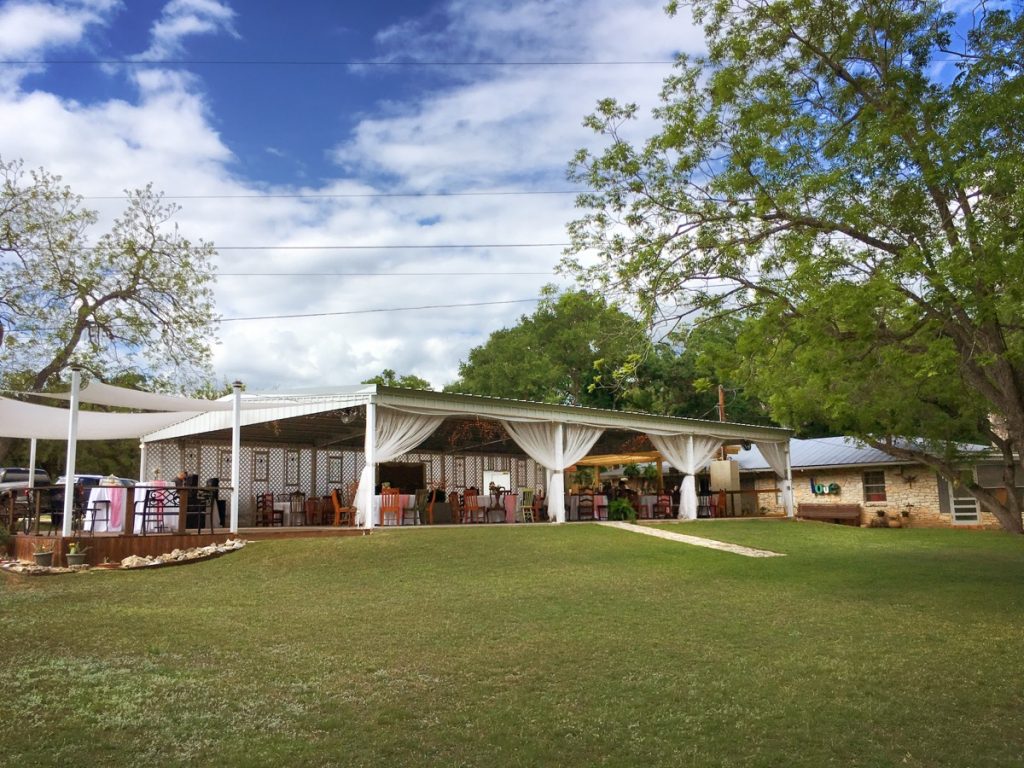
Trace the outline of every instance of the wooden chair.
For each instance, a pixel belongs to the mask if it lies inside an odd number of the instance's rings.
[[[670,519],[674,517],[673,512],[672,497],[667,494],[659,494],[652,508],[652,514],[653,518]]]
[[[305,525],[322,525],[322,500],[318,497],[312,497],[305,500],[304,507]]]
[[[516,518],[517,522],[536,522],[534,507],[535,492],[531,489],[524,489],[519,499],[516,512]]]
[[[258,526],[272,526],[276,524],[284,525],[282,510],[275,509],[274,500],[274,495],[271,493],[264,493],[256,496],[256,502],[255,506],[256,512],[255,524]]]
[[[460,523],[464,522],[463,517],[463,512],[462,499],[456,491],[453,491],[448,494],[448,503],[451,510],[452,520],[453,523]]]
[[[428,492],[426,489],[417,489],[415,493],[414,507],[403,510],[403,515],[402,522],[405,523],[406,517],[410,512],[414,514],[413,524],[419,524],[423,523],[427,520]]]
[[[467,489],[463,496],[462,511],[463,522],[486,522],[486,511],[479,503],[479,498],[476,491],[471,489]]]
[[[399,489],[395,488],[383,488],[381,494],[379,524],[382,526],[386,525],[386,520],[389,515],[393,515],[395,520],[395,525],[401,525],[402,521],[401,496]]]
[[[593,491],[586,490],[579,493],[577,501],[577,519],[581,521],[585,519],[591,520],[595,520],[595,503]]]
[[[349,526],[353,525],[355,520],[355,507],[342,504],[340,489],[336,488],[331,491],[330,500],[334,514],[333,525],[336,526],[344,525]]]

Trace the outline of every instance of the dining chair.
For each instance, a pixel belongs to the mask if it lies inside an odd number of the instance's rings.
[[[451,519],[453,523],[460,523],[464,522],[463,517],[462,499],[457,491],[451,491],[448,495],[448,502],[451,512]]]
[[[535,522],[536,520],[534,513],[534,500],[535,492],[531,489],[524,489],[521,493],[518,503],[516,513],[516,518],[517,522]]]
[[[667,494],[659,494],[652,508],[652,512],[653,518],[671,519],[673,515],[672,497]]]
[[[335,488],[331,490],[330,499],[334,514],[333,525],[338,526],[343,525],[350,526],[354,524],[354,519],[355,507],[342,504],[341,489]]]
[[[143,536],[152,530],[154,532],[164,532],[168,529],[165,524],[165,515],[170,507],[176,509],[180,506],[180,497],[177,488],[147,488],[143,504],[140,530]],[[155,524],[151,530],[148,526],[150,522]]]
[[[321,499],[317,497],[311,497],[304,500],[304,520],[306,525],[321,525]]]
[[[577,506],[577,519],[581,521],[585,519],[595,520],[595,503],[593,491],[585,490],[578,493]]]
[[[389,515],[393,515],[395,520],[395,525],[401,525],[402,521],[401,496],[398,488],[382,488],[380,499],[380,514],[379,518],[381,527],[386,525],[386,520]]]
[[[302,525],[307,525],[306,508],[305,506],[306,496],[305,492],[292,492],[289,496],[289,525],[295,525],[295,519],[300,520]]]
[[[462,510],[463,522],[486,522],[486,511],[479,503],[479,496],[475,490],[467,489],[463,496]]]
[[[275,509],[274,500],[274,495],[271,493],[264,493],[256,496],[256,525],[271,526],[277,524],[284,525],[283,517],[283,513],[280,509]]]
[[[427,519],[428,497],[428,493],[427,489],[417,489],[415,492],[414,503],[414,507],[403,510],[403,525],[407,516],[411,511],[414,515],[414,524],[420,524],[425,523]]]

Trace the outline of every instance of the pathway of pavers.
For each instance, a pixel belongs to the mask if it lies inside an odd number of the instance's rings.
[[[786,556],[782,553],[778,553],[766,550],[761,550],[689,535],[677,533],[658,528],[617,521],[603,521],[599,524],[606,526],[665,539],[750,557],[773,557]]]

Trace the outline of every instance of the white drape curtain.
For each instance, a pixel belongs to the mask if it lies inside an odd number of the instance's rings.
[[[585,457],[603,432],[603,429],[574,424],[562,424],[547,422],[517,422],[501,421],[502,425],[515,442],[534,460],[549,470],[547,496],[549,518],[561,522],[565,521],[564,469]],[[557,442],[560,430],[562,435],[561,447]]]
[[[722,445],[722,439],[706,436],[678,435],[667,436],[647,434],[654,446],[670,464],[684,475],[681,491],[678,515],[680,519],[696,519],[698,502],[694,475],[705,467]]]
[[[367,462],[361,473],[356,498],[357,515],[356,520],[357,526],[370,522],[374,487],[375,464],[392,460],[415,448],[434,432],[444,419],[443,416],[424,415],[405,412],[386,407],[377,406],[374,433],[375,448],[372,462]]]
[[[763,457],[782,482],[782,501],[788,515],[792,517],[792,497],[791,474],[788,443],[780,443],[758,442],[756,444]]]

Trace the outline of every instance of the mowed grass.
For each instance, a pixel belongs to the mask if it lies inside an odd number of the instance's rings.
[[[3,641],[0,765],[463,766],[576,765],[652,766],[1019,766],[1024,760],[1024,540],[995,532],[854,529],[811,523],[724,521],[666,525],[670,529],[787,553],[785,558],[751,559],[591,525],[482,527],[385,532],[362,538],[261,542],[216,561],[148,572],[90,574],[0,581],[0,630]]]

